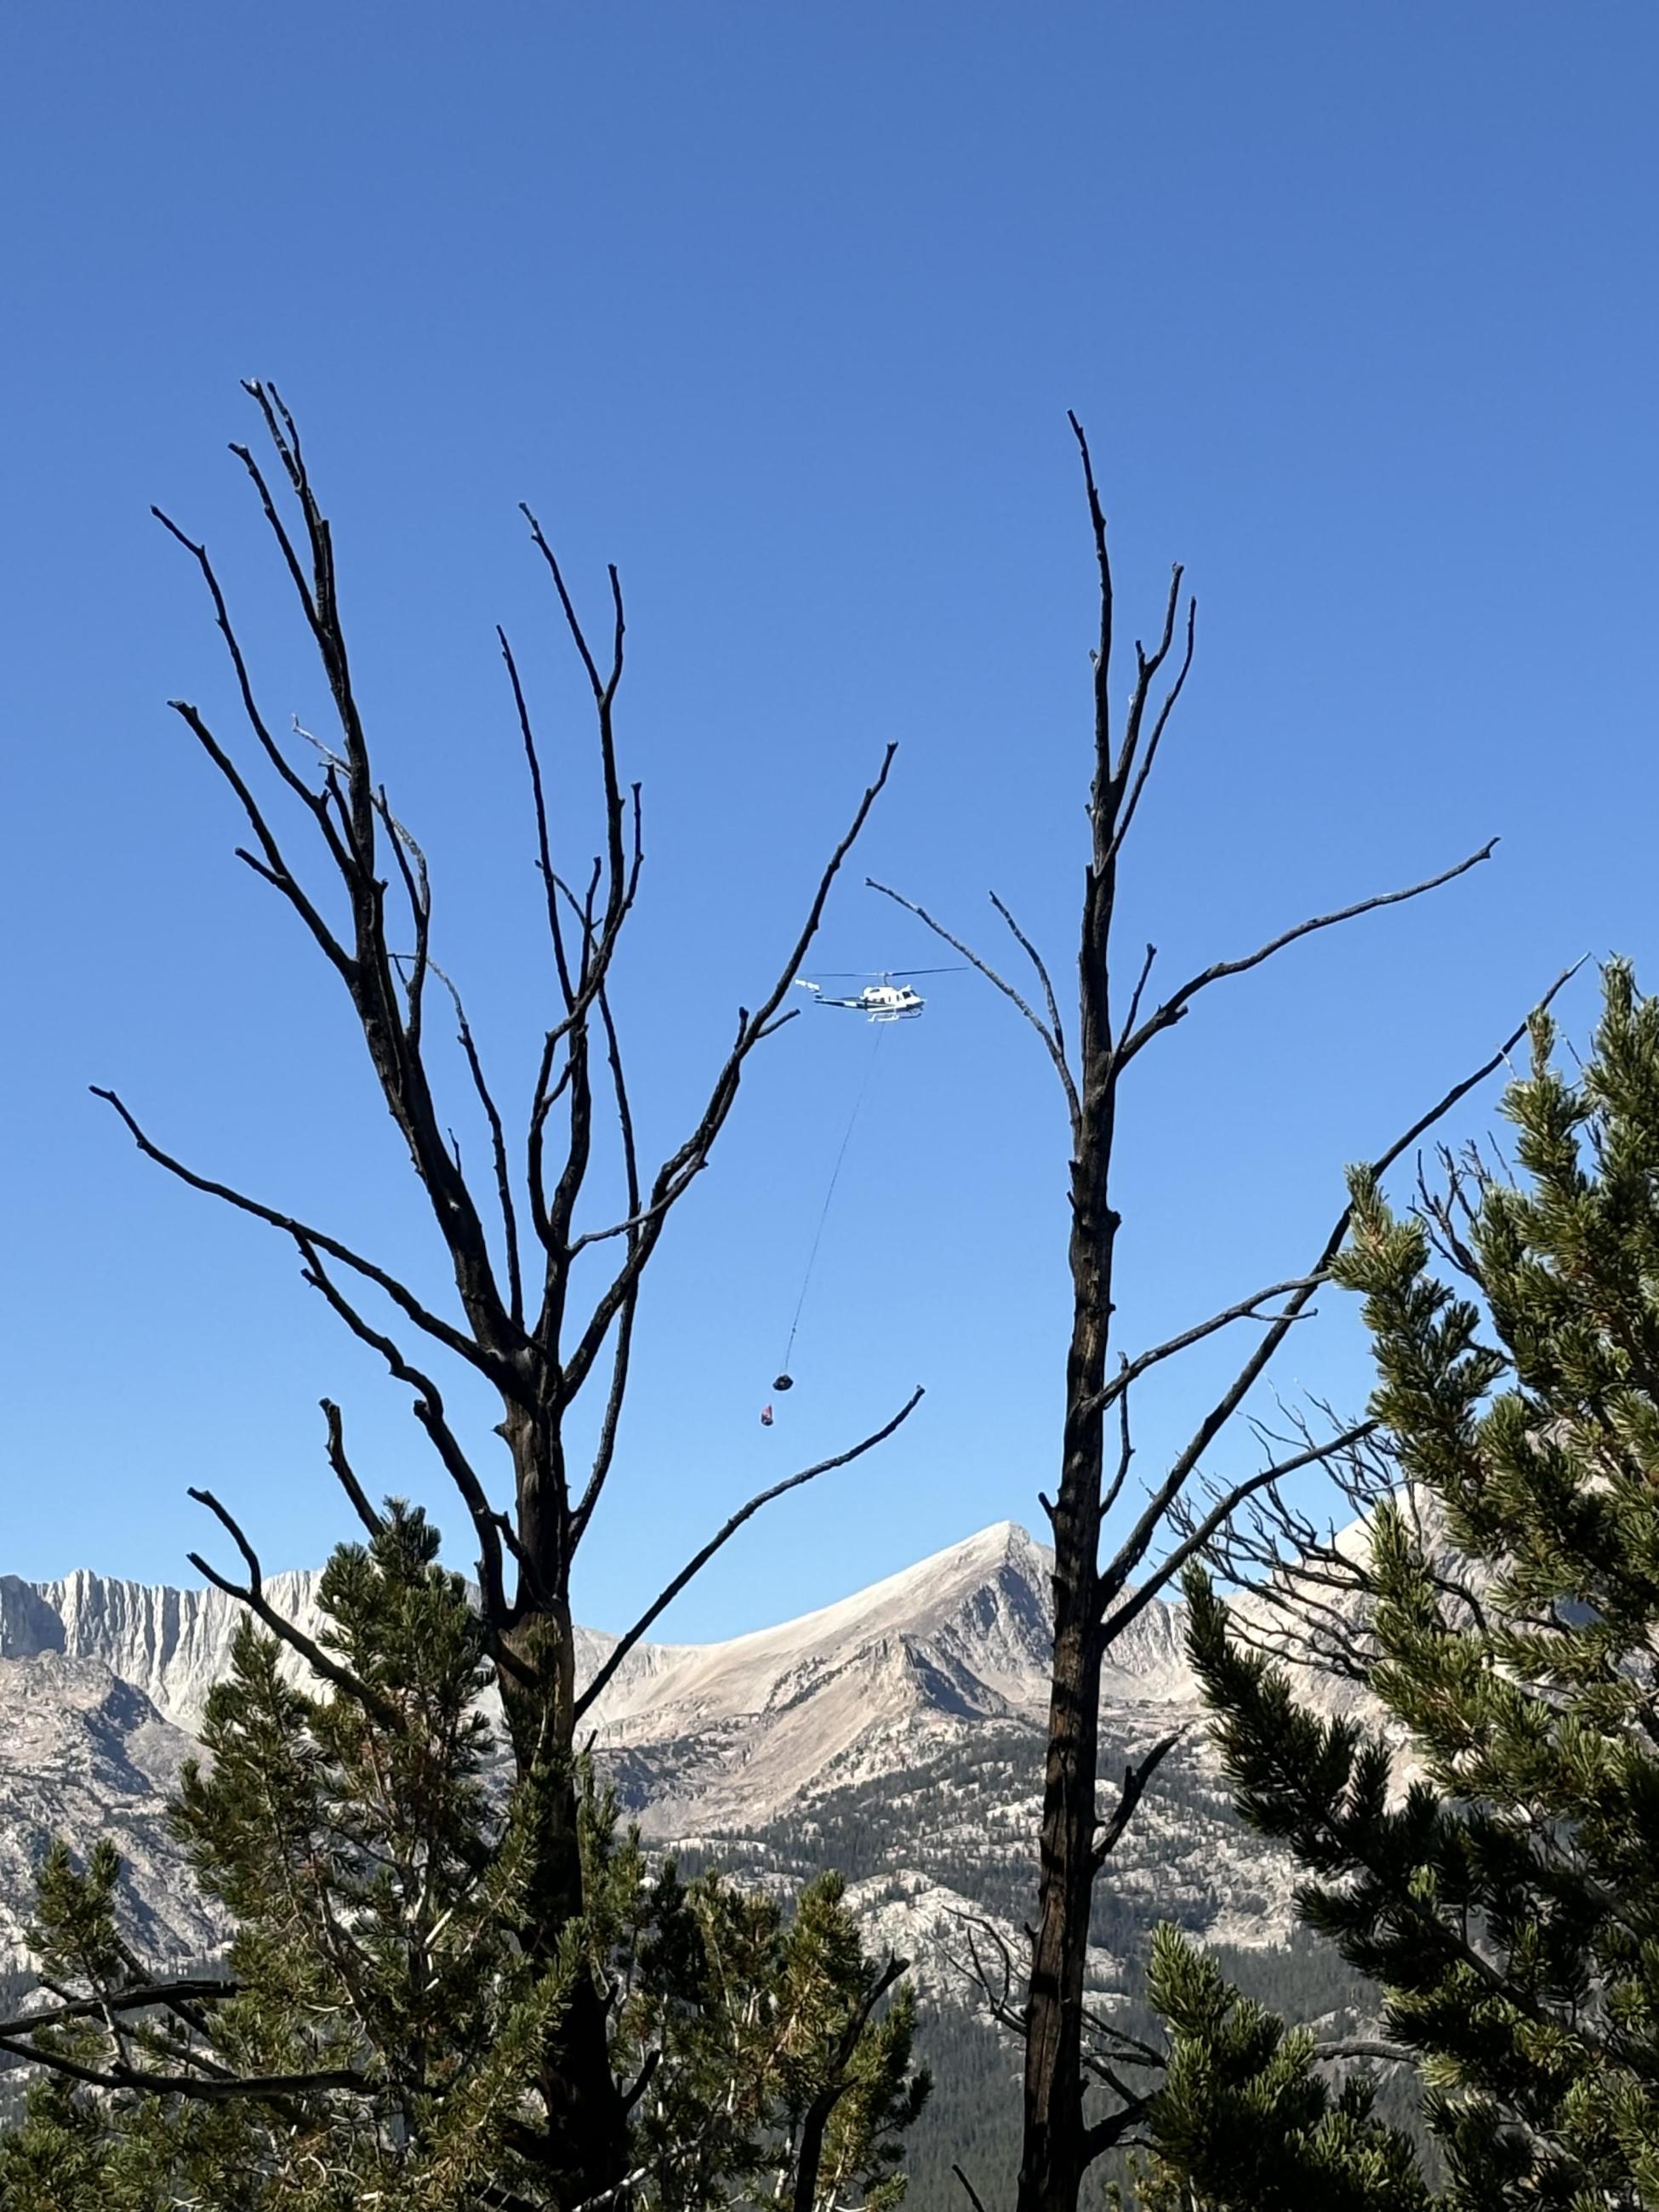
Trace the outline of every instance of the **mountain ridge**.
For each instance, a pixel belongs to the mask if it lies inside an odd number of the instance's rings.
[[[592,1709],[596,1758],[649,1841],[783,1891],[824,1864],[844,1864],[872,1939],[901,1948],[926,1985],[961,1996],[955,1960],[963,1914],[987,1915],[1016,1947],[1034,1884],[1052,1624],[1052,1554],[1017,1522],[1005,1520],[811,1613],[712,1644],[639,1644]],[[160,1954],[199,1955],[216,1929],[167,1828],[165,1804],[198,1730],[208,1688],[226,1672],[241,1607],[221,1591],[138,1584],[82,1570],[46,1583],[0,1576],[0,1966],[20,1956],[31,1869],[57,1832],[81,1846],[106,1832],[124,1855],[129,1906]],[[1115,1859],[1111,1899],[1103,1905],[1091,1979],[1108,1990],[1144,1923],[1166,1915],[1234,1941],[1269,1941],[1289,1925],[1289,1876],[1237,1827],[1205,1735],[1178,1605],[1153,1600],[1115,1644],[1102,1686],[1103,1792],[1125,1762],[1176,1726],[1188,1729]],[[316,1570],[268,1577],[270,1600],[312,1633],[319,1626]],[[617,1647],[615,1636],[578,1630],[578,1680],[589,1680]]]

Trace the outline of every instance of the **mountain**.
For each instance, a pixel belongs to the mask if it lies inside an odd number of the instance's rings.
[[[789,1892],[825,1866],[842,1870],[869,1942],[908,1958],[924,2000],[922,2043],[939,2086],[910,2149],[915,2212],[954,2212],[962,2197],[951,2166],[966,2154],[990,2202],[1008,2192],[1017,2140],[1014,2055],[988,2020],[969,1975],[973,1950],[993,1981],[1020,1956],[1033,1903],[1052,1615],[1049,1553],[1013,1522],[1002,1522],[832,1606],[741,1638],[702,1645],[641,1644],[631,1651],[594,1710],[598,1759],[651,1841],[674,1848],[687,1872],[714,1863],[739,1880]],[[81,1571],[42,1585],[0,1576],[0,1984],[21,1962],[33,1870],[53,1836],[112,1838],[123,1856],[129,1921],[150,1956],[199,1959],[222,1935],[166,1827],[165,1808],[213,1682],[226,1672],[240,1607],[216,1590],[154,1588]],[[1341,2032],[1370,2025],[1373,1997],[1321,1948],[1291,1937],[1292,1874],[1284,1860],[1239,1827],[1208,1743],[1184,1648],[1182,1607],[1155,1601],[1116,1642],[1102,1689],[1102,1804],[1109,1805],[1124,1765],[1175,1728],[1188,1731],[1159,1771],[1097,1889],[1091,1960],[1091,2003],[1139,2024],[1139,1968],[1153,1923],[1170,1918],[1222,1948],[1226,1972],[1257,1994]],[[267,1578],[271,1601],[314,1632],[319,1576],[305,1572]],[[615,1648],[614,1636],[578,1630],[578,1679],[590,1679]]]
[[[106,1833],[116,1840],[126,1863],[131,1919],[137,1942],[162,1953],[201,1953],[218,1938],[216,1917],[198,1895],[165,1826],[164,1806],[192,1739],[161,1717],[147,1696],[100,1664],[49,1649],[0,1659],[0,1966],[16,1965],[36,1868],[54,1838],[66,1835],[82,1845]]]
[[[595,1709],[598,1756],[649,1838],[757,1881],[790,1886],[826,1863],[843,1867],[874,1935],[914,1955],[925,1984],[960,1996],[964,1914],[982,1916],[1011,1943],[1029,1913],[1051,1629],[1050,1555],[1023,1529],[1005,1522],[835,1605],[720,1644],[636,1647]],[[126,1859],[130,1903],[149,1944],[179,1955],[200,1952],[214,1928],[164,1827],[164,1803],[200,1722],[207,1688],[227,1670],[240,1607],[217,1590],[154,1588],[78,1571],[50,1584],[0,1580],[0,1966],[18,1957],[31,1869],[52,1834],[111,1835]],[[1162,1769],[1103,1891],[1096,1982],[1110,1989],[1149,1918],[1170,1917],[1234,1942],[1259,1943],[1285,1932],[1289,1886],[1280,1869],[1239,1834],[1199,1729]],[[1180,1607],[1151,1604],[1114,1649],[1102,1705],[1108,1774],[1172,1727],[1200,1717],[1182,1645]],[[318,1626],[316,1574],[270,1577],[270,1598],[308,1630]],[[581,1631],[578,1674],[590,1675],[615,1646],[612,1637]]]

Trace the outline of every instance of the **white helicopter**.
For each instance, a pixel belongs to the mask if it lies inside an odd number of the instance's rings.
[[[827,980],[857,980],[867,975],[871,979],[857,994],[843,996],[826,995],[818,982],[796,978],[796,986],[808,992],[817,1005],[863,1012],[872,1023],[890,1023],[920,1017],[927,1001],[907,979],[917,975],[957,972],[953,967],[901,971],[828,971]]]

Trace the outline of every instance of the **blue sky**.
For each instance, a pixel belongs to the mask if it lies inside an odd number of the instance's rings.
[[[1092,577],[1065,409],[1089,422],[1111,512],[1123,602],[1148,626],[1176,556],[1200,593],[1200,656],[1126,884],[1129,942],[1154,937],[1169,979],[1302,915],[1431,872],[1500,833],[1498,857],[1430,904],[1372,920],[1217,994],[1139,1072],[1122,1131],[1127,1348],[1307,1262],[1340,1201],[1340,1176],[1490,1047],[1561,965],[1586,951],[1653,958],[1656,19],[1637,5],[761,5],[225,6],[14,8],[0,32],[4,226],[4,915],[9,1019],[0,1339],[0,1570],[177,1577],[204,1533],[189,1484],[234,1500],[273,1565],[317,1559],[345,1523],[319,1452],[319,1395],[340,1398],[365,1479],[447,1505],[399,1395],[331,1322],[278,1243],[148,1170],[85,1086],[115,1082],[167,1142],[443,1285],[343,1007],[284,914],[234,860],[231,808],[162,702],[230,705],[200,589],[146,512],[159,499],[221,559],[276,718],[322,716],[321,690],[225,442],[252,428],[239,377],[274,376],[298,412],[329,511],[380,766],[437,874],[439,947],[507,1085],[526,1079],[540,987],[526,811],[491,624],[513,631],[558,764],[566,852],[590,850],[592,813],[580,690],[514,502],[536,506],[591,609],[615,558],[630,599],[625,761],[647,786],[648,888],[621,988],[649,1146],[672,1146],[885,742],[901,744],[892,784],[821,940],[824,967],[908,965],[936,957],[917,926],[859,888],[866,867],[994,943],[991,885],[1065,966],[1080,890]],[[945,977],[923,1019],[888,1037],[833,1212],[777,1427],[757,1425],[870,1031],[824,1012],[778,1037],[666,1248],[647,1303],[621,1466],[578,1580],[583,1615],[614,1626],[751,1489],[872,1427],[920,1379],[926,1405],[893,1446],[755,1523],[671,1617],[671,1633],[723,1634],[824,1601],[1002,1516],[1033,1522],[1055,1463],[1066,1308],[1060,1102],[1030,1040],[974,977]],[[1280,1377],[1358,1404],[1366,1373],[1351,1319],[1328,1301]],[[1149,1463],[1214,1370],[1195,1367],[1145,1407]]]

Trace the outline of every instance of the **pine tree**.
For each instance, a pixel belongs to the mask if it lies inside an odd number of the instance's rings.
[[[896,2203],[900,2137],[927,2094],[910,2057],[915,2011],[898,1961],[866,1959],[835,1876],[811,1886],[794,1913],[708,1876],[689,1886],[649,1856],[586,1765],[579,1777],[586,1910],[550,1960],[522,1940],[540,1777],[518,1778],[479,1702],[492,1675],[485,1633],[464,1583],[437,1564],[438,1535],[421,1513],[392,1503],[371,1543],[337,1550],[321,1580],[322,1656],[337,1680],[295,1681],[276,1640],[242,1624],[229,1677],[210,1692],[202,1738],[210,1759],[186,1765],[172,1816],[201,1887],[234,1925],[222,1970],[182,1978],[149,1968],[121,1929],[118,1855],[100,1843],[81,1869],[61,1843],[41,1868],[31,1939],[49,1992],[40,2026],[0,2032],[0,2045],[41,2062],[21,2124],[0,2140],[0,2201],[11,2211],[353,2212],[374,2205],[410,2212],[568,2212],[537,2086],[550,2025],[581,1975],[605,1992],[608,2067],[630,2116],[629,2182],[618,2203],[647,2212],[777,2203],[798,2212]]]
[[[1376,1515],[1368,1568],[1376,1650],[1369,1683],[1387,1723],[1379,1732],[1299,1709],[1282,1671],[1229,1640],[1227,1611],[1200,1577],[1191,1580],[1192,1649],[1246,1820],[1288,1846],[1305,1874],[1301,1913],[1385,1990],[1387,2033],[1420,2065],[1428,2124],[1445,2155],[1448,2206],[1471,2212],[1553,2207],[1624,2212],[1659,2203],[1659,1006],[1613,963],[1589,1060],[1572,1078],[1559,1069],[1551,1019],[1534,1018],[1531,1073],[1510,1085],[1504,1109],[1517,1131],[1518,1181],[1474,1163],[1416,1214],[1396,1214],[1369,1177],[1355,1176],[1353,1233],[1334,1273],[1363,1297],[1380,1378],[1374,1401],[1417,1510],[1386,1504]]]
[[[795,2212],[863,2201],[875,2212],[885,2212],[902,2197],[900,2136],[920,2115],[931,2086],[927,2072],[911,2069],[916,2013],[913,1990],[902,1988],[881,2017],[876,2007],[898,1978],[896,1960],[873,1974],[844,1902],[844,1879],[830,1872],[807,1887],[780,1951],[777,2042],[787,2158],[795,2177],[787,2201]]]
[[[1139,2177],[1143,2212],[1426,2212],[1430,2199],[1408,2140],[1371,2118],[1374,2085],[1356,2074],[1334,2092],[1316,2067],[1315,2039],[1228,1986],[1216,1966],[1167,1923],[1154,1934],[1147,1992],[1171,2031],[1166,2069],[1148,2121],[1158,2154]]]

